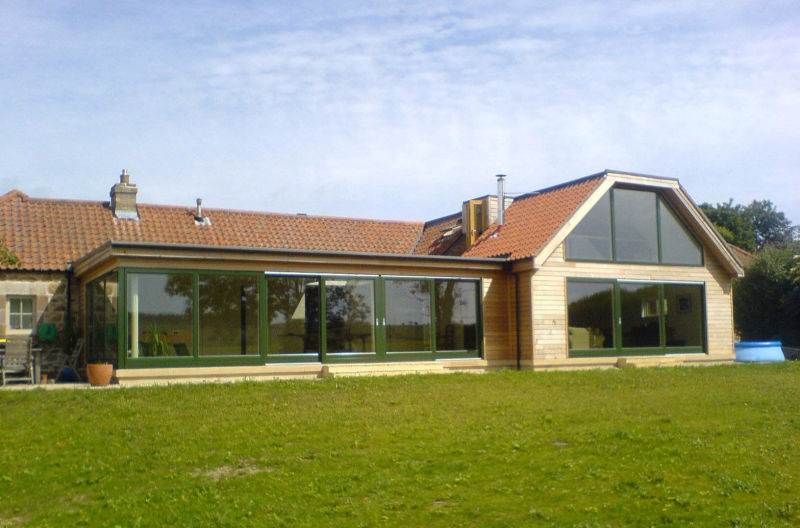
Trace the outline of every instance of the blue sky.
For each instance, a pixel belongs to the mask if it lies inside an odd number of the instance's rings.
[[[800,220],[800,9],[798,1],[478,2],[383,1],[379,2],[37,2],[0,0],[0,194],[16,187],[33,196],[103,200],[124,167],[138,186],[140,202],[193,205],[198,196],[210,207],[411,220],[430,219],[459,210],[462,200],[494,192],[496,173],[507,173],[510,192],[526,192],[610,168],[679,178],[696,202],[771,200],[797,224]]]

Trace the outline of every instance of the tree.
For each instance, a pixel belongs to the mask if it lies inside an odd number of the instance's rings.
[[[757,254],[753,262],[745,271],[745,276],[736,282],[734,288],[734,317],[735,325],[743,340],[780,340],[785,346],[800,347],[800,268],[800,243],[795,242],[784,248],[769,246]]]
[[[777,210],[774,204],[768,200],[755,200],[743,210],[753,228],[755,237],[756,246],[760,249],[769,244],[784,247],[792,241],[794,230],[790,221],[788,220],[783,212]]]
[[[756,242],[755,231],[744,210],[744,207],[739,204],[733,205],[733,199],[729,199],[727,203],[719,203],[715,206],[708,203],[701,204],[700,208],[717,228],[720,233],[726,241],[749,251],[754,251],[756,248]]]
[[[0,265],[15,267],[20,265],[20,261],[16,255],[9,249],[7,247],[2,239],[0,239]]]
[[[783,212],[779,211],[770,200],[753,200],[747,207],[740,204],[733,204],[733,200],[729,199],[727,203],[718,203],[715,207],[705,202],[699,206],[717,228],[725,240],[749,251],[760,250],[769,245],[785,247],[793,241],[793,236],[796,230]]]

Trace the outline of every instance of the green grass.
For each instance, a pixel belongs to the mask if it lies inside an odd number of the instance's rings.
[[[481,376],[456,375],[190,386],[94,391],[0,392],[0,526],[624,526],[800,526],[800,362],[772,365],[545,373],[505,372]]]

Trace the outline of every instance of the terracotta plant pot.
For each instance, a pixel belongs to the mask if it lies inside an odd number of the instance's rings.
[[[106,363],[99,363],[91,364],[87,364],[87,376],[89,381],[92,386],[105,386],[109,384],[113,373],[113,365]]]

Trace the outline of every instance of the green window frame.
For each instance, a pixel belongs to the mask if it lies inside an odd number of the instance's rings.
[[[707,353],[707,323],[705,303],[705,284],[695,282],[572,278],[566,278],[567,345],[569,357],[593,357],[631,355],[662,355],[672,353]],[[613,322],[613,346],[595,346],[590,336],[580,341],[590,344],[586,347],[574,346],[577,327],[571,327],[570,312],[575,309],[570,302],[570,285],[604,284],[612,287],[612,301],[609,315]],[[653,341],[657,334],[657,343],[653,346],[628,346],[629,343]],[[626,296],[638,290],[655,291],[655,295]],[[588,334],[598,333],[586,328]],[[597,310],[597,305],[586,309]],[[601,343],[608,344],[607,338]],[[685,326],[695,323],[695,327]],[[685,289],[681,295],[680,288]],[[685,325],[680,328],[681,321]]]
[[[119,287],[117,323],[125,339],[119,339],[117,345],[118,365],[130,368],[142,367],[260,365],[267,363],[283,363],[317,361],[324,363],[387,361],[430,360],[448,358],[483,357],[481,289],[481,279],[448,277],[306,273],[175,269],[162,269],[123,267],[119,269]],[[192,342],[185,355],[131,357],[128,352],[130,325],[128,313],[128,284],[132,274],[184,274],[191,279],[192,326],[191,333]],[[230,275],[256,278],[258,287],[258,354],[205,355],[200,352],[200,279],[210,275]],[[336,288],[348,281],[371,281],[371,307],[372,339],[374,343],[373,350],[328,351],[328,313],[326,289]],[[429,297],[430,315],[428,326],[429,350],[388,350],[386,329],[386,281],[414,281],[426,285],[422,294]],[[317,350],[307,350],[304,344],[302,352],[286,351],[286,345],[278,342],[278,336],[270,331],[270,281],[281,278],[302,279],[307,284],[316,287],[304,289],[302,305],[299,297],[288,302],[296,303],[294,307],[284,307],[283,322],[286,323],[288,311],[312,309],[318,311],[311,320],[303,319],[307,332],[316,332]],[[474,323],[468,325],[471,338],[457,342],[468,346],[459,348],[437,349],[437,304],[436,283],[444,284],[448,281],[459,283],[458,289],[466,291],[470,299],[461,299],[465,306],[472,307]],[[357,330],[353,339],[362,339]]]
[[[588,262],[612,262],[625,264],[682,266],[699,267],[706,265],[703,247],[660,193],[655,191],[636,189],[622,186],[611,188],[586,216],[597,214],[594,208],[607,206],[610,223],[608,237],[611,243],[610,259],[582,256],[576,253],[581,251],[581,243],[586,243],[582,239],[589,236],[578,232],[591,228],[579,222],[574,231],[576,238],[573,239],[573,232],[567,235],[565,243],[565,259],[569,261]],[[622,222],[628,219],[618,221],[617,200],[622,196],[615,198],[615,192],[626,193],[639,193],[643,199],[646,195],[652,196],[655,208],[654,217],[655,225],[648,226],[655,234],[655,246],[652,257],[626,258],[620,255],[624,252],[630,253],[635,250],[635,239],[628,249],[623,249],[623,241],[620,237],[620,230],[623,226]],[[679,246],[687,247],[692,245],[697,251],[697,260],[693,261],[691,256],[678,255]],[[677,243],[673,240],[665,241],[666,232],[673,236],[685,235],[688,244]],[[665,254],[665,246],[672,246],[676,248],[673,254]],[[593,233],[593,238],[601,238],[598,233]],[[669,223],[668,227],[662,224]]]
[[[126,339],[118,339],[118,365],[131,368],[209,366],[259,365],[264,363],[264,355],[266,336],[263,320],[265,297],[265,288],[263,272],[216,270],[203,270],[176,268],[144,268],[124,267],[119,269],[120,279],[118,306],[118,325]],[[219,355],[206,355],[200,353],[200,289],[200,278],[206,276],[220,276],[251,277],[256,280],[258,294],[258,344],[256,353]],[[175,351],[167,355],[152,355],[135,357],[131,348],[131,322],[129,316],[129,285],[133,275],[143,276],[154,275],[183,276],[188,279],[187,284],[181,285],[185,295],[190,296],[191,309],[190,336],[191,342],[187,344],[187,339],[180,339],[180,350],[172,343],[167,342]]]
[[[119,302],[118,296],[119,272],[115,270],[99,277],[86,284],[85,289],[86,311],[86,338],[85,342],[87,362],[108,362],[115,365],[119,365],[118,350],[118,332],[119,316],[118,312]]]

